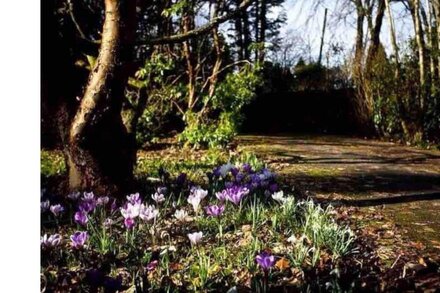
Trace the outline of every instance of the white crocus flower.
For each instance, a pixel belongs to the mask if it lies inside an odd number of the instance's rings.
[[[188,215],[188,213],[184,210],[176,210],[174,214],[174,217],[179,221],[184,221],[185,219]]]
[[[274,192],[276,193],[272,194],[272,198],[276,201],[282,204],[283,203],[286,201],[286,198],[284,198],[284,194],[283,191],[278,191],[280,192]]]
[[[200,203],[202,199],[200,196],[198,196],[191,194],[188,198],[188,203],[189,203],[193,206],[194,212],[196,212],[198,211],[200,207]]]
[[[191,245],[193,245],[193,246],[198,244],[201,240],[203,236],[203,233],[201,232],[196,232],[188,234],[187,235],[190,241]]]
[[[197,187],[196,188],[192,188],[191,193],[191,195],[199,197],[201,199],[205,198],[207,196],[208,192],[208,191]]]
[[[158,216],[159,212],[154,206],[150,205],[148,206],[144,206],[146,205],[142,204],[140,210],[139,216],[142,220],[146,221],[150,221],[154,219]]]
[[[126,220],[128,218],[133,219],[140,215],[139,214],[141,208],[141,204],[136,204],[128,203],[126,207],[127,208],[121,208],[121,213]]]
[[[165,197],[164,194],[160,194],[156,192],[157,193],[152,194],[151,197],[155,202],[159,204],[160,203],[164,202],[165,201]]]

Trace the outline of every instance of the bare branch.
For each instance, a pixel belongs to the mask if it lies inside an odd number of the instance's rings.
[[[136,45],[153,45],[162,44],[175,43],[182,42],[194,37],[210,32],[213,28],[226,21],[237,16],[251,4],[255,0],[243,0],[243,2],[239,5],[237,9],[232,12],[214,18],[208,23],[185,33],[174,35],[158,38],[147,40],[141,40],[136,42]]]

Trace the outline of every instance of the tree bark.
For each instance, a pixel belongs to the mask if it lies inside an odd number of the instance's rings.
[[[258,56],[258,61],[262,64],[263,64],[265,57],[265,42],[266,38],[267,22],[267,0],[261,0],[260,6],[259,21],[260,25],[259,32],[259,38],[258,42],[260,43]]]
[[[260,17],[260,8],[259,2],[262,0],[256,0],[255,3],[255,43],[258,44],[260,35],[259,33]],[[256,63],[259,59],[259,50],[260,49],[256,48],[255,53],[255,61]]]
[[[222,48],[219,37],[218,29],[216,26],[212,31],[213,37],[213,41],[215,49],[216,54],[216,58],[215,63],[213,67],[211,76],[209,78],[210,85],[209,87],[208,96],[211,97],[214,95],[217,83],[218,77],[218,72],[220,69],[222,62]],[[220,3],[214,3],[213,6],[213,16],[217,18],[218,12],[218,8],[221,4],[221,0]]]
[[[236,18],[234,23],[235,27],[234,26],[235,31],[236,43],[237,57],[237,61],[239,60],[243,60],[244,56],[244,51],[243,34],[243,30],[242,19],[241,19],[244,14],[245,13],[243,13],[239,15],[241,16]],[[239,1],[236,1],[237,7]]]
[[[380,42],[380,35],[385,9],[385,4],[384,0],[379,0],[378,6],[376,14],[375,23],[373,28],[370,32],[371,41],[368,52],[367,59],[367,70],[369,69],[372,64],[371,63],[373,62],[379,48]]]
[[[94,67],[90,73],[88,83],[76,114],[72,120],[68,137],[67,157],[69,176],[69,186],[71,190],[92,190],[102,193],[110,192],[118,194],[126,189],[133,179],[133,168],[136,153],[133,138],[129,136],[122,121],[121,112],[124,90],[128,75],[125,61],[130,58],[131,47],[135,31],[135,1],[131,0],[120,1],[116,0],[105,0],[105,14],[100,51]]]
[[[396,79],[399,80],[401,75],[400,72],[399,51],[399,49],[397,43],[395,29],[394,22],[390,6],[389,0],[385,0],[386,8],[388,16],[389,25],[391,41],[392,46],[395,57],[396,72],[395,73],[396,75]]]
[[[429,0],[426,0],[427,14],[421,5],[421,12],[425,26],[425,30],[428,34],[426,39],[429,51],[429,64],[430,72],[429,79],[432,85],[435,81],[436,77],[435,54],[435,38],[433,30],[433,25],[432,16],[433,10]]]
[[[249,47],[251,43],[251,38],[249,26],[249,20],[248,15],[246,11],[244,11],[243,16],[243,39],[244,59],[246,60],[250,60],[250,54]]]
[[[436,22],[436,29],[437,49],[437,72],[438,76],[437,78],[440,82],[440,0],[432,0]]]
[[[188,100],[187,109],[189,112],[193,108],[195,99],[195,79],[196,79],[194,55],[192,51],[191,45],[189,40],[183,42],[183,54],[185,57],[187,67],[188,85],[187,84],[188,92]],[[194,19],[193,6],[189,7],[182,20],[183,22],[182,26],[184,35],[193,29]]]
[[[424,40],[423,35],[423,31],[419,12],[420,8],[420,0],[411,0],[411,5],[410,6],[413,19],[416,40],[418,52],[419,75],[420,87],[421,91],[419,99],[420,112],[424,112],[425,104],[426,82],[425,65],[425,61],[424,54],[426,49]]]

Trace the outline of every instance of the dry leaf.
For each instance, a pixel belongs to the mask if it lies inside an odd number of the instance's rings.
[[[289,262],[286,258],[283,257],[277,261],[275,265],[280,271],[282,271],[290,267],[290,263]]]

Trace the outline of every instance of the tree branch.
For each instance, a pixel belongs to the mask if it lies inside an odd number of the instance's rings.
[[[208,23],[185,33],[158,38],[146,40],[138,40],[135,45],[153,45],[175,43],[182,42],[194,37],[210,32],[213,28],[224,22],[237,16],[251,4],[255,0],[243,0],[236,10],[227,14],[220,16],[214,18]]]

